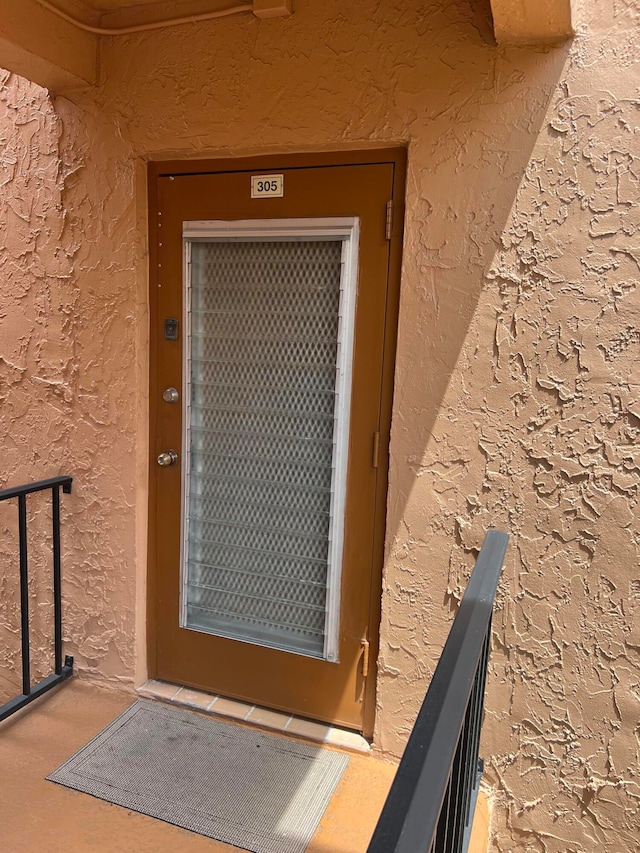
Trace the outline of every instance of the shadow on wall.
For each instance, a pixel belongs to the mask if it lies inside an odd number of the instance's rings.
[[[378,738],[388,750],[400,749],[438,652],[448,615],[486,527],[495,526],[514,534],[497,608],[483,751],[492,758],[487,774],[498,795],[496,850],[580,851],[634,849],[638,843],[637,806],[630,791],[636,785],[639,583],[637,444],[640,437],[638,259],[640,177],[637,123],[637,2],[606,10],[584,7],[587,21],[572,44],[550,52],[501,50],[494,84],[528,61],[527,96],[509,104],[503,91],[498,100],[505,110],[511,108],[526,145],[510,145],[503,120],[503,147],[476,149],[477,161],[465,160],[470,202],[460,264],[418,263],[420,245],[408,246],[407,262],[424,283],[423,294],[403,293],[392,455],[392,484],[381,668],[381,702],[388,722]],[[440,568],[448,558],[449,574],[443,609]],[[495,113],[497,105],[483,105],[473,120]],[[421,351],[415,332],[415,317],[424,339]],[[478,240],[477,216],[487,230]],[[454,216],[451,230],[464,237]]]
[[[504,513],[487,513],[482,504],[484,494],[492,489],[482,438],[486,424],[497,419],[514,435],[523,427],[497,374],[495,359],[501,341],[495,339],[504,303],[494,283],[496,259],[514,240],[509,224],[528,169],[535,168],[534,148],[548,131],[548,108],[565,71],[570,45],[552,48],[487,48],[488,76],[470,74],[449,110],[426,111],[423,133],[433,139],[431,154],[423,169],[416,167],[418,139],[410,144],[403,278],[391,443],[386,566],[383,606],[381,670],[383,703],[394,702],[394,731],[388,726],[376,733],[384,750],[401,752],[450,625],[449,611],[455,610],[486,530],[494,525],[508,531],[511,523]],[[521,225],[523,241],[527,241],[526,224]]]
[[[459,105],[452,107],[453,115],[426,114],[425,131],[434,143],[427,167],[417,172],[412,154],[423,138],[410,144],[404,258],[390,460],[390,488],[387,521],[387,541],[392,561],[412,562],[411,551],[428,540],[434,519],[446,526],[450,545],[467,553],[470,569],[482,542],[481,529],[470,541],[449,516],[464,509],[463,496],[474,492],[479,485],[474,466],[485,467],[485,458],[469,438],[479,436],[489,403],[486,392],[495,382],[496,322],[503,306],[492,284],[494,260],[512,239],[507,230],[526,171],[532,167],[532,153],[546,131],[548,107],[564,72],[570,45],[547,49],[525,48],[495,49],[490,90],[469,78],[467,92],[457,92]],[[419,595],[440,609],[429,590]],[[440,637],[431,636],[428,645],[440,648]],[[465,580],[454,576],[452,585],[461,587]],[[460,554],[459,566],[465,566],[465,555]],[[421,579],[433,583],[433,574]],[[429,548],[419,562],[424,565]]]
[[[391,490],[387,524],[387,542],[404,535],[405,511],[417,480],[428,474],[434,479],[446,471],[455,480],[464,461],[452,458],[436,423],[445,419],[462,435],[477,428],[483,410],[475,405],[495,380],[491,364],[485,364],[483,375],[474,369],[475,387],[462,374],[461,354],[474,324],[482,323],[487,343],[496,336],[492,324],[500,308],[499,299],[478,314],[479,303],[486,290],[495,258],[511,237],[505,232],[534,149],[546,127],[548,107],[565,69],[569,48],[568,44],[550,49],[520,48],[494,49],[490,89],[476,86],[476,79],[467,79],[468,90],[456,92],[459,103],[432,115],[428,109],[423,123],[434,148],[425,168],[417,168],[414,155],[425,139],[415,138],[410,142],[407,211],[391,452]],[[478,362],[486,353],[467,353],[467,359]]]

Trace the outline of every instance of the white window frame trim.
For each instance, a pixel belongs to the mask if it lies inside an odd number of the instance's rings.
[[[191,246],[194,242],[263,240],[267,241],[318,240],[340,240],[342,244],[336,371],[336,400],[334,412],[334,432],[327,582],[323,660],[339,663],[340,615],[348,457],[356,303],[358,282],[359,218],[355,217],[327,217],[262,220],[216,220],[183,222],[183,318],[183,416],[181,513],[180,627],[187,628],[187,600],[186,591],[188,550],[189,474],[191,467],[190,453],[191,297]],[[301,651],[291,653],[314,657]]]

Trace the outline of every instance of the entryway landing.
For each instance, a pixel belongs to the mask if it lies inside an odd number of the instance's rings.
[[[3,769],[0,785],[0,818],[2,849],[10,853],[34,853],[43,849],[49,853],[164,853],[238,853],[238,848],[197,835],[188,831],[47,781],[45,777],[91,739],[136,700],[131,694],[100,688],[75,680],[48,695],[0,726],[0,765]],[[345,773],[308,848],[308,853],[364,853],[395,773],[395,766],[362,754],[352,753]]]
[[[148,680],[137,692],[141,697],[159,700],[216,716],[235,720],[272,731],[293,736],[345,750],[367,753],[371,750],[368,741],[355,732],[239,701],[156,680]]]
[[[220,853],[239,853],[239,848],[201,836],[159,820],[47,781],[46,777],[135,702],[136,696],[119,690],[102,688],[74,679],[45,696],[0,725],[0,766],[3,770],[0,786],[0,834],[2,850],[8,853],[34,853],[45,849],[49,853]],[[307,849],[307,853],[365,853],[396,771],[396,766],[369,755],[351,751],[349,764]],[[489,818],[486,798],[480,794],[468,853],[486,853],[488,848]],[[172,697],[186,705],[198,699],[184,688],[181,696]],[[255,725],[265,725],[258,722],[262,709],[256,709]],[[292,735],[291,721],[287,730]]]

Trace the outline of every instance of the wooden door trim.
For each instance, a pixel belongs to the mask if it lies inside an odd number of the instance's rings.
[[[146,654],[147,674],[150,679],[157,675],[157,615],[156,602],[157,591],[155,566],[157,562],[157,491],[153,482],[156,461],[155,454],[159,404],[156,391],[158,384],[158,338],[157,334],[158,308],[157,288],[158,284],[158,192],[157,175],[148,169],[147,179],[148,183],[149,272],[149,372],[148,409],[149,414],[148,435],[148,489],[147,552],[146,639]]]
[[[407,148],[375,148],[364,150],[275,154],[195,160],[174,160],[152,161],[148,163],[149,182],[155,181],[160,176],[213,174],[223,172],[240,172],[258,169],[279,169],[331,167],[355,165],[394,164],[402,172],[402,188],[404,188],[404,174],[406,170]]]
[[[365,684],[363,708],[363,735],[370,739],[374,730],[379,643],[389,461],[389,446],[397,338],[407,153],[405,148],[385,148],[381,149],[256,156],[241,158],[154,161],[148,164],[149,264],[150,369],[149,374],[149,488],[147,598],[147,665],[149,678],[157,675],[156,596],[156,541],[157,519],[156,490],[152,480],[155,476],[155,438],[158,426],[157,370],[158,324],[158,265],[157,248],[160,237],[158,225],[158,178],[169,175],[198,175],[215,173],[294,168],[316,168],[326,166],[393,164],[393,217],[387,277],[386,314],[383,345],[383,362],[381,382],[379,429],[380,437],[380,451],[375,490],[374,535],[371,543],[372,561],[369,637],[369,671]]]
[[[406,149],[391,149],[395,155],[394,164],[392,224],[387,281],[387,299],[383,349],[383,366],[381,378],[378,469],[376,492],[372,570],[372,588],[370,614],[370,626],[375,626],[375,630],[368,639],[370,660],[369,669],[370,677],[366,679],[363,712],[363,735],[372,740],[374,730],[378,672],[377,664],[380,644],[380,631],[382,600],[382,580],[386,531],[386,518],[389,470],[389,454],[399,310],[406,180]]]

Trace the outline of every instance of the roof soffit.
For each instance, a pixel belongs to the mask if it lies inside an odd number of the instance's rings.
[[[54,91],[95,84],[97,77],[97,48],[99,35],[82,29],[72,22],[63,20],[36,0],[0,0],[0,64]],[[102,29],[119,29],[159,24],[181,17],[205,15],[238,5],[239,0],[188,0],[148,0],[140,4],[127,0],[49,0],[53,5],[84,25]],[[525,44],[556,43],[571,37],[573,30],[571,0],[490,0],[497,43]],[[259,17],[288,15],[291,11],[290,0],[253,0],[253,14]],[[313,4],[322,0],[306,0]]]
[[[573,35],[572,4],[576,0],[490,0],[494,22],[495,36],[498,43],[524,44],[529,43],[552,43],[561,41]],[[196,15],[225,8],[233,4],[233,0],[137,0],[56,0],[52,0],[59,8],[86,24],[115,28],[154,22],[182,16]]]

